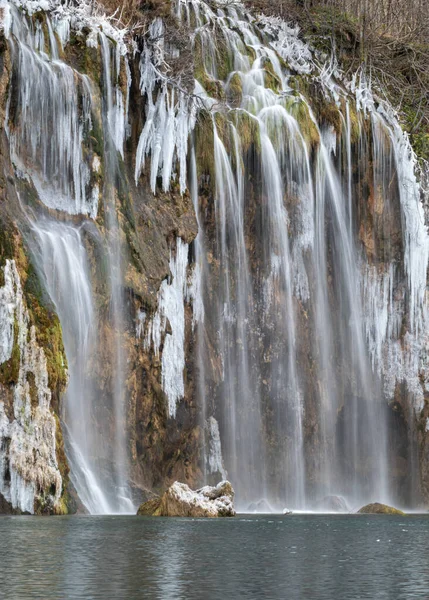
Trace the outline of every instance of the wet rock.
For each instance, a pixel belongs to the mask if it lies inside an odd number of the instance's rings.
[[[328,495],[318,502],[316,508],[320,510],[331,512],[338,512],[340,513],[349,512],[349,508],[344,498],[340,496],[334,495]]]
[[[293,511],[287,508],[284,508],[282,512],[283,515],[290,515],[294,512]]]
[[[371,503],[361,508],[358,512],[360,514],[381,514],[400,515],[405,516],[405,513],[402,511],[393,507],[379,503]]]
[[[136,515],[141,516],[155,516],[156,511],[159,509],[161,502],[161,498],[157,498],[151,499],[141,504]]]
[[[171,485],[161,498],[153,499],[146,502],[140,506],[137,514],[141,516],[160,516],[183,517],[230,517],[236,515],[233,502],[234,495],[234,491],[229,481],[222,481],[216,487],[206,486],[196,491],[194,491],[185,484],[177,482]]]

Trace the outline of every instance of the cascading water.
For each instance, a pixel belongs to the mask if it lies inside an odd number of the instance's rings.
[[[111,83],[110,61],[111,43],[104,33],[100,32],[105,69],[105,85],[103,97],[104,168],[105,172],[103,195],[108,224],[107,261],[110,271],[111,297],[110,306],[114,330],[111,362],[113,370],[113,416],[109,411],[108,403],[100,403],[100,391],[95,386],[94,375],[102,341],[97,326],[99,315],[95,303],[91,269],[82,233],[84,228],[95,229],[89,220],[80,226],[54,220],[52,216],[43,216],[44,210],[24,207],[24,229],[35,263],[60,319],[68,362],[69,380],[62,416],[64,421],[67,454],[71,469],[71,480],[85,508],[91,513],[134,512],[127,485],[128,478],[125,424],[124,358],[119,340],[122,330],[121,267],[115,204],[116,151],[123,155],[127,110],[120,88]],[[26,18],[11,4],[10,9],[11,23],[9,38],[11,44],[16,88],[12,88],[8,105],[7,126],[15,168],[22,178],[30,178],[42,203],[49,208],[74,215],[81,214],[96,218],[100,191],[98,181],[102,161],[91,149],[90,138],[97,115],[93,105],[97,103],[96,91],[86,75],[82,75],[61,61],[55,30],[57,25],[61,40],[66,43],[64,20],[46,21],[49,35],[46,40],[42,23]],[[120,54],[113,69],[119,69]],[[113,429],[114,444],[109,435]]]
[[[375,159],[373,192],[398,207],[398,194],[391,189],[392,176],[397,169],[399,191],[412,177],[413,163],[410,157],[405,162],[412,171],[401,177],[397,132],[399,125],[358,98],[361,92],[369,103],[363,87],[357,88],[357,114],[343,84],[335,83],[336,63],[320,70],[321,85],[341,124],[335,129],[326,123],[319,125],[309,102],[291,87],[292,76],[280,63],[285,59],[298,73],[307,75],[316,69],[311,53],[298,37],[297,32],[278,20],[261,18],[256,24],[239,5],[211,8],[203,2],[177,2],[178,17],[192,29],[198,76],[195,92],[212,116],[213,163],[207,161],[208,127],[197,121],[192,159],[191,189],[201,228],[195,245],[205,319],[197,328],[199,367],[199,391],[204,421],[212,414],[218,419],[226,468],[237,489],[240,507],[265,495],[274,504],[310,509],[318,498],[331,494],[344,494],[353,505],[370,498],[400,501],[390,478],[393,437],[389,427],[389,403],[395,390],[383,394],[382,340],[399,338],[397,309],[390,305],[393,287],[400,288],[400,274],[391,282],[393,255],[376,257],[391,266],[381,271],[385,300],[373,297],[379,292],[367,286],[379,281],[373,255],[363,252],[363,219],[358,199],[363,189],[356,184],[355,165],[367,165],[360,178],[369,177],[370,151]],[[424,301],[417,291],[426,281],[426,255],[414,266],[414,258],[404,257],[408,265],[411,304],[416,296],[418,319]],[[201,340],[211,339],[219,365],[217,374],[209,371],[207,358],[214,353]],[[203,214],[195,198],[213,193],[213,208]],[[404,373],[410,357],[399,359],[404,367],[397,380],[414,381],[415,375]],[[387,319],[393,325],[377,334],[375,350],[371,339]],[[408,216],[409,201],[399,192],[401,206]],[[403,239],[416,238],[405,222]],[[427,234],[420,233],[419,245],[427,248]],[[207,193],[206,179],[209,172],[214,188]],[[411,280],[421,264],[422,268],[418,283]],[[367,313],[367,302],[374,304],[371,314]],[[411,306],[411,329],[416,307]],[[413,464],[411,441],[409,463]],[[215,391],[215,401],[207,399]]]
[[[34,244],[37,264],[46,281],[46,288],[55,305],[62,327],[66,354],[68,358],[69,380],[63,412],[63,419],[67,429],[67,443],[71,466],[71,479],[82,502],[91,514],[114,512],[103,490],[103,478],[100,466],[94,459],[100,455],[99,444],[104,441],[94,436],[91,424],[93,418],[92,405],[94,391],[91,387],[89,368],[96,345],[96,336],[97,324],[93,302],[89,268],[86,253],[79,230],[67,224],[44,220],[31,224],[35,235]]]
[[[125,377],[125,361],[124,350],[121,345],[121,335],[124,330],[124,318],[121,244],[116,205],[118,180],[120,176],[117,153],[123,156],[127,122],[127,113],[123,96],[119,83],[121,58],[119,45],[114,46],[105,34],[100,32],[103,65],[104,86],[103,105],[104,145],[104,163],[105,167],[103,187],[103,198],[106,215],[109,250],[110,300],[111,318],[114,332],[113,353],[112,363],[115,367],[113,395],[115,422],[114,439],[115,453],[112,464],[115,468],[115,481],[118,494],[118,512],[134,512],[128,487],[128,471],[126,450]]]

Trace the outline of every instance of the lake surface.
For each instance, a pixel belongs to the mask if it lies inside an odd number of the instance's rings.
[[[225,520],[141,518],[137,517],[0,517],[0,597],[8,600],[31,599],[79,599],[128,600],[141,599],[232,600],[241,599],[330,600],[379,599],[396,600],[429,597],[429,515],[402,517],[347,515],[312,515],[266,516],[254,515]]]

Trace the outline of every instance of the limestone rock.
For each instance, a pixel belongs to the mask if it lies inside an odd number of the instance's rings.
[[[229,481],[222,481],[216,487],[206,486],[196,491],[191,490],[186,484],[176,482],[171,485],[161,498],[153,499],[141,505],[137,514],[143,516],[199,517],[230,517],[236,515],[233,502],[234,495],[234,491]]]
[[[381,514],[400,515],[405,516],[405,513],[402,511],[393,507],[379,503],[371,503],[361,508],[358,512],[360,514]]]

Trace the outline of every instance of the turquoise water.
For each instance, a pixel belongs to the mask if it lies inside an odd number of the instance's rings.
[[[397,600],[429,597],[429,516],[400,517],[351,515],[294,515],[290,516],[239,516],[234,519],[205,520],[126,517],[54,517],[48,518],[0,517],[0,599],[104,599],[140,599],[233,600],[238,599],[331,600],[380,599]]]

